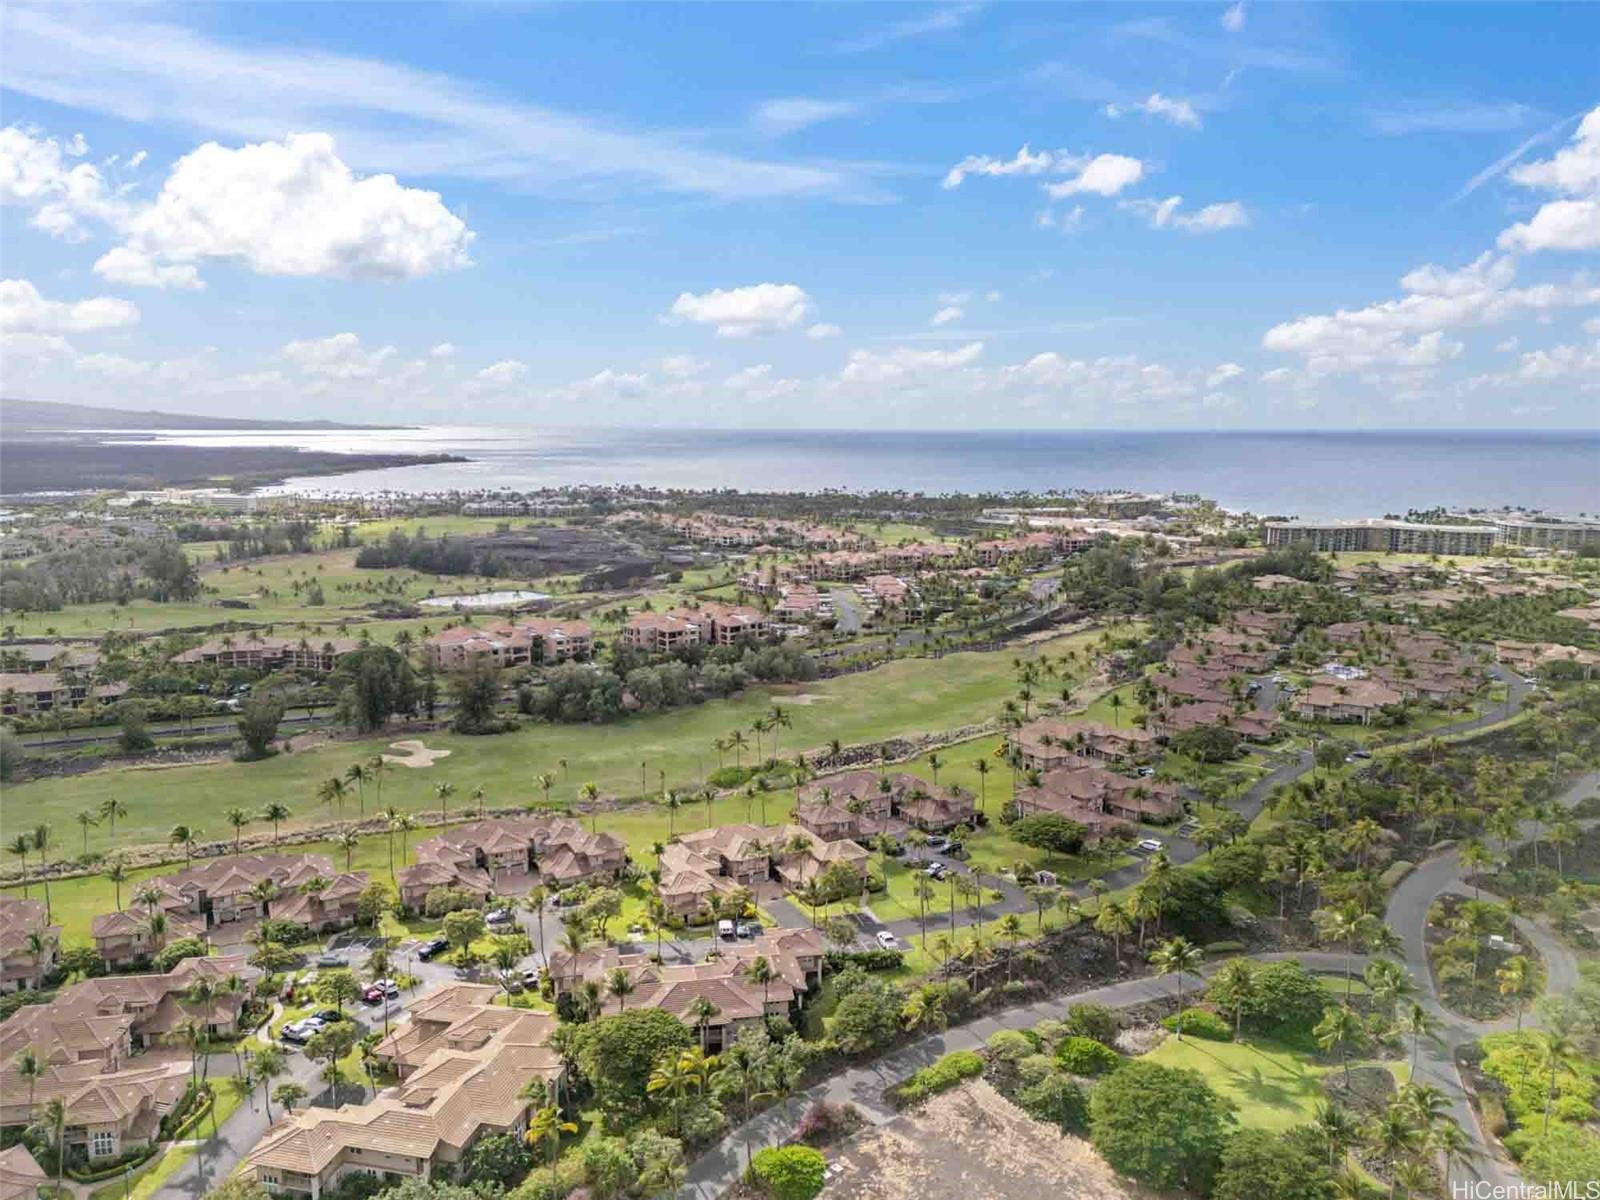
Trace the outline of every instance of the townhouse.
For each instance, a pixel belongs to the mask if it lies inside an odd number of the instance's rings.
[[[39,1200],[42,1188],[49,1184],[51,1178],[39,1165],[25,1146],[18,1144],[0,1151],[0,1200]]]
[[[695,645],[731,645],[767,637],[771,632],[771,623],[765,614],[754,608],[708,603],[697,609],[676,609],[663,613],[644,612],[635,614],[624,627],[622,638],[625,645],[660,654]]]
[[[625,1000],[609,996],[602,1004],[601,1013],[617,1013],[624,1004],[631,1009],[657,1008],[670,1013],[704,1037],[709,1052],[718,1053],[733,1043],[743,1029],[759,1025],[768,1017],[785,1017],[820,979],[825,955],[825,942],[819,931],[809,928],[774,930],[757,941],[717,946],[703,963],[665,965],[654,962],[649,955],[624,953],[614,946],[592,948],[573,955],[559,952],[551,957],[550,975],[558,998],[573,994],[587,981],[604,986],[616,969],[624,972],[634,987]],[[764,985],[751,982],[747,972],[757,957],[765,958],[776,977]],[[715,1010],[701,1024],[700,1000],[709,1000]]]
[[[592,628],[582,621],[536,618],[491,621],[481,625],[454,626],[428,638],[422,646],[426,659],[437,671],[459,670],[482,661],[497,669],[588,659],[593,655],[594,637]]]
[[[815,778],[796,790],[795,823],[827,841],[847,838],[866,841],[883,835],[899,838],[909,826],[929,832],[943,832],[973,821],[976,811],[973,795],[961,788],[932,789],[919,777],[905,773],[883,774],[863,769]]]
[[[828,840],[796,824],[769,826],[731,824],[681,835],[673,842],[682,849],[662,856],[660,888],[664,897],[673,892],[683,913],[699,911],[690,907],[689,895],[697,894],[703,903],[709,903],[710,892],[705,890],[703,876],[713,880],[721,878],[754,893],[774,879],[791,891],[801,891],[836,865],[847,870],[859,880],[865,878],[871,854],[851,840]]]
[[[102,703],[110,703],[127,694],[130,686],[124,682],[94,684],[86,677],[71,673],[58,673],[54,671],[0,672],[0,716],[28,716],[64,708],[76,708],[92,699]]]
[[[874,574],[867,576],[857,588],[858,594],[873,607],[879,609],[898,609],[906,607],[912,596],[912,588],[904,579],[894,575]]]
[[[1167,739],[1175,734],[1199,728],[1214,726],[1229,730],[1251,742],[1271,742],[1280,732],[1281,719],[1277,713],[1259,709],[1239,711],[1231,704],[1208,700],[1189,703],[1179,703],[1149,710],[1146,717],[1146,729],[1158,738]]]
[[[616,878],[627,864],[626,842],[610,833],[592,833],[579,822],[562,816],[525,816],[487,819],[452,828],[416,846],[416,863],[396,873],[402,907],[418,910],[434,887],[455,887],[486,898],[496,894],[525,892],[537,883],[556,888],[578,883]]]
[[[1048,770],[1073,764],[1078,759],[1124,763],[1148,757],[1156,748],[1156,736],[1147,730],[1134,727],[1123,728],[1083,719],[1038,719],[1023,726],[1016,732],[1015,741],[1025,766],[1033,770]]]
[[[1320,676],[1294,698],[1294,712],[1300,719],[1336,722],[1357,722],[1368,725],[1384,708],[1402,703],[1404,698],[1400,692],[1375,678],[1342,679],[1328,676]]]
[[[91,923],[91,935],[100,958],[111,970],[118,970],[153,957],[170,941],[187,938],[204,938],[207,930],[203,917],[188,916],[178,912],[161,914],[166,927],[159,932],[151,918],[156,914],[144,909],[127,909],[96,916]]]
[[[362,643],[352,638],[321,639],[265,637],[257,635],[226,635],[208,641],[173,656],[172,663],[258,671],[285,670],[325,674],[335,669],[339,659],[360,649]]]
[[[100,655],[91,645],[45,642],[13,642],[0,646],[0,668],[10,672],[33,673],[52,671],[59,673],[91,670],[98,665]]]
[[[1165,823],[1176,819],[1182,812],[1182,796],[1176,785],[1151,778],[1130,778],[1097,766],[1057,768],[1043,773],[1037,785],[1018,789],[1015,802],[1020,816],[1051,812],[1084,825],[1091,838],[1132,833],[1138,821]]]
[[[1506,639],[1496,641],[1493,646],[1496,660],[1524,674],[1531,674],[1552,663],[1569,663],[1581,668],[1586,679],[1593,676],[1596,668],[1600,668],[1600,653],[1565,644],[1542,642],[1525,642]]]
[[[564,1076],[563,1058],[549,1043],[557,1023],[553,1015],[493,1006],[495,987],[454,983],[415,1003],[410,1019],[397,1027],[375,1048],[378,1060],[396,1070],[402,1081],[366,1103],[328,1108],[311,1106],[289,1114],[269,1128],[245,1160],[241,1171],[274,1195],[319,1198],[358,1176],[385,1185],[450,1176],[474,1143],[494,1133],[522,1137],[532,1111],[547,1104]]]
[[[191,1020],[216,1037],[237,1034],[240,1015],[261,973],[238,957],[186,959],[168,974],[90,979],[63,990],[49,1005],[26,1006],[0,1026],[0,1124],[9,1130],[27,1125],[43,1105],[59,1098],[66,1112],[65,1139],[69,1148],[81,1147],[92,1163],[159,1138],[162,1121],[182,1099],[191,1073],[187,1056],[142,1058],[136,1050],[177,1040]],[[44,1064],[44,1075],[32,1083],[22,1078],[15,1062],[23,1049],[30,1049]]]
[[[45,905],[38,901],[0,893],[0,991],[39,990],[54,971],[59,952],[61,927],[50,922]]]

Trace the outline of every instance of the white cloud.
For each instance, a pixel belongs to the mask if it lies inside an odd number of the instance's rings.
[[[700,294],[684,292],[677,297],[670,310],[670,318],[714,326],[718,337],[738,338],[787,330],[802,323],[812,310],[811,300],[803,289],[793,284],[763,283],[729,289],[718,289]]]
[[[0,279],[0,329],[13,332],[56,335],[91,332],[128,327],[138,323],[141,313],[136,305],[120,298],[100,297],[77,301],[52,301],[42,296],[33,283],[24,279]]]
[[[822,340],[839,336],[842,332],[842,328],[836,324],[819,322],[810,326],[806,331],[807,337],[812,340]]]
[[[1108,117],[1117,118],[1129,112],[1142,112],[1149,116],[1161,119],[1175,125],[1190,128],[1201,128],[1202,122],[1201,117],[1190,100],[1164,97],[1160,92],[1155,92],[1145,99],[1129,105],[1107,104],[1103,111]]]
[[[1011,159],[999,159],[986,155],[969,155],[948,171],[941,184],[944,189],[956,189],[970,176],[1004,177],[1015,175],[1037,175],[1054,169],[1060,154],[1047,150],[1036,153],[1025,143]]]
[[[931,317],[929,324],[935,327],[940,327],[961,320],[965,315],[965,309],[957,305],[952,304],[941,308]]]
[[[129,157],[128,164],[129,169],[136,170],[148,159],[148,152],[144,150],[139,150]]]
[[[919,350],[907,347],[899,347],[884,352],[857,350],[851,352],[839,377],[844,383],[901,384],[929,374],[949,371],[972,365],[982,353],[983,342],[972,342],[953,350]]]
[[[1400,281],[1404,297],[1329,315],[1308,316],[1274,326],[1262,337],[1265,349],[1302,355],[1312,372],[1325,374],[1380,365],[1426,367],[1458,355],[1462,344],[1444,340],[1444,332],[1455,328],[1489,325],[1527,314],[1545,314],[1563,308],[1600,303],[1600,287],[1577,275],[1567,282],[1513,287],[1516,265],[1513,259],[1486,253],[1466,266],[1452,271],[1429,263],[1406,274]]]
[[[1512,102],[1460,101],[1415,101],[1374,108],[1366,114],[1374,131],[1386,136],[1438,133],[1485,133],[1513,131],[1524,127],[1534,111],[1524,104]]]
[[[150,363],[128,358],[121,355],[106,353],[94,353],[78,356],[72,364],[77,370],[110,378],[121,379],[135,378],[149,374],[153,367]]]
[[[1567,344],[1529,352],[1522,355],[1517,374],[1522,381],[1541,382],[1570,379],[1578,381],[1587,389],[1600,388],[1600,342],[1589,346]]]
[[[1520,165],[1509,171],[1509,178],[1517,185],[1565,197],[1544,203],[1529,221],[1517,223],[1502,232],[1497,242],[1501,249],[1530,253],[1547,250],[1570,251],[1600,249],[1600,106],[1586,114],[1569,143],[1549,159]]]
[[[42,137],[29,130],[14,125],[0,129],[0,204],[24,207],[34,210],[29,224],[63,240],[82,241],[89,235],[85,223],[119,220],[124,209],[97,168],[88,163],[69,164],[65,160],[68,152],[53,138]]]
[[[1037,214],[1035,222],[1039,228],[1059,230],[1064,233],[1076,233],[1081,229],[1086,215],[1085,207],[1081,204],[1059,211],[1048,209],[1042,210]]]
[[[432,347],[429,352],[429,357],[436,360],[446,360],[453,359],[457,353],[457,347],[449,342],[442,342]]]
[[[905,19],[838,43],[834,48],[837,53],[863,53],[894,43],[958,30],[982,10],[980,4],[960,4],[937,9],[930,13]]]
[[[508,359],[498,361],[476,372],[470,381],[473,388],[484,390],[498,390],[512,387],[520,383],[527,377],[527,366],[519,360]]]
[[[290,134],[284,142],[264,142],[231,149],[209,142],[178,160],[155,202],[128,221],[128,247],[138,254],[180,265],[215,259],[236,259],[260,274],[378,280],[407,279],[469,265],[467,250],[475,234],[445,206],[436,192],[401,186],[391,174],[359,178],[336,154],[332,137],[323,133]]]
[[[59,335],[7,330],[0,326],[0,349],[6,357],[13,359],[61,357],[72,353],[72,346],[67,340]]]
[[[1225,9],[1220,19],[1220,23],[1225,30],[1231,33],[1239,33],[1246,25],[1246,10],[1243,0],[1237,0]]]
[[[745,368],[724,379],[724,387],[746,402],[759,403],[794,394],[801,386],[799,381],[775,376],[772,364],[760,364]]]
[[[855,115],[863,110],[863,105],[858,101],[797,97],[769,99],[756,108],[753,117],[756,127],[768,135],[777,136],[797,131],[819,123]]]
[[[197,290],[205,287],[194,264],[160,264],[151,255],[130,246],[118,246],[103,255],[94,263],[93,271],[110,282],[127,286]]]
[[[1242,204],[1236,201],[1210,204],[1193,213],[1180,212],[1183,198],[1175,195],[1160,201],[1142,199],[1119,202],[1121,208],[1143,214],[1153,229],[1173,228],[1193,233],[1207,233],[1248,226],[1250,222],[1249,214]]]
[[[395,346],[384,346],[368,351],[355,333],[345,332],[325,338],[291,341],[282,348],[282,356],[307,375],[331,381],[371,380],[379,375],[383,366],[396,355]]]
[[[1074,167],[1076,174],[1071,178],[1046,186],[1046,192],[1052,199],[1061,199],[1073,195],[1087,193],[1103,196],[1112,196],[1142,179],[1145,173],[1145,164],[1139,159],[1118,154],[1101,154],[1085,161],[1080,161]]]
[[[665,356],[658,364],[662,373],[670,378],[679,379],[688,379],[702,374],[708,369],[710,364],[704,360],[691,355]]]
[[[1229,362],[1217,365],[1208,375],[1206,381],[1207,387],[1214,388],[1244,375],[1244,368],[1236,363]]]
[[[553,399],[569,403],[579,401],[595,404],[635,398],[646,395],[652,385],[648,373],[619,371],[607,368],[586,378],[549,392]]]
[[[82,157],[88,154],[89,146],[82,132],[75,132],[69,140],[65,147],[65,153],[72,157]]]

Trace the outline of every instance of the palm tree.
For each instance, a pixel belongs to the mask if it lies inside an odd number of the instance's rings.
[[[455,795],[456,787],[454,783],[444,781],[435,785],[434,793],[441,806],[441,826],[448,826],[448,804],[451,796]]]
[[[1347,1089],[1349,1085],[1348,1051],[1350,1046],[1362,1037],[1365,1027],[1359,1015],[1346,1003],[1335,1007],[1326,1008],[1322,1019],[1313,1030],[1313,1036],[1324,1051],[1338,1049]]]
[[[1413,1001],[1401,1016],[1398,1025],[1399,1031],[1410,1037],[1412,1042],[1410,1072],[1410,1077],[1416,1078],[1420,1041],[1425,1037],[1432,1040],[1436,1037],[1440,1022],[1430,1014],[1420,1002]]]
[[[1240,957],[1228,961],[1217,973],[1212,982],[1214,996],[1225,996],[1234,1009],[1234,1041],[1241,1041],[1242,1019],[1246,1009],[1259,993],[1255,964],[1248,958]]]
[[[364,790],[365,784],[371,776],[369,765],[358,762],[353,764],[346,770],[344,778],[346,782],[356,785],[358,798],[358,819],[364,818]]]
[[[37,824],[32,833],[32,845],[38,860],[40,877],[44,892],[47,920],[53,919],[50,885],[48,853],[52,846],[51,827],[45,823]]]
[[[368,779],[374,783],[376,788],[375,799],[375,805],[382,808],[382,786],[384,778],[390,768],[390,762],[380,754],[376,754],[368,759],[366,766]]]
[[[329,806],[331,811],[337,805],[338,815],[342,820],[342,806],[347,790],[344,780],[339,776],[328,777],[319,787],[318,792],[319,801]]]
[[[742,768],[742,752],[749,743],[741,729],[735,729],[727,737],[727,745],[736,752],[736,767]]]
[[[240,853],[241,847],[241,833],[243,828],[251,822],[250,814],[242,808],[235,807],[227,810],[224,814],[225,818],[234,830],[235,840],[234,852],[237,857]]]
[[[1007,984],[1012,982],[1016,949],[1016,942],[1022,931],[1022,925],[1020,917],[1014,913],[1008,913],[1001,920],[998,927],[998,932],[1008,941],[1008,948],[1006,965],[1007,969]]]
[[[1097,906],[1095,924],[1096,931],[1114,940],[1114,956],[1120,962],[1121,939],[1133,931],[1134,922],[1126,907],[1115,902],[1108,902],[1103,899]]]
[[[361,841],[357,831],[349,827],[339,831],[333,838],[334,843],[345,852],[347,873],[352,871],[353,853]]]
[[[27,855],[33,851],[33,844],[29,835],[24,833],[18,833],[7,846],[7,850],[18,857],[21,861],[22,875],[22,884],[24,897],[28,896],[29,880],[27,870]]]
[[[66,1150],[65,1140],[66,1110],[63,1100],[56,1096],[46,1103],[43,1123],[53,1131],[57,1160],[56,1187],[56,1196],[67,1195],[64,1187],[64,1165]]]
[[[1533,980],[1529,961],[1525,956],[1517,955],[1508,959],[1496,971],[1497,988],[1500,995],[1513,999],[1516,1007],[1516,1032],[1520,1033],[1525,1008]]]
[[[1313,1126],[1328,1148],[1328,1166],[1330,1171],[1334,1170],[1337,1163],[1360,1139],[1360,1128],[1348,1110],[1332,1101],[1320,1105],[1317,1111]]]
[[[1575,1051],[1576,1045],[1573,1039],[1563,1031],[1553,1029],[1546,1032],[1544,1036],[1546,1053],[1549,1065],[1547,1092],[1543,1115],[1543,1126],[1541,1136],[1548,1134],[1551,1110],[1555,1095],[1558,1070]]]
[[[701,1052],[706,1053],[707,1029],[710,1021],[721,1012],[720,1008],[707,996],[699,996],[690,1005],[689,1014],[693,1019],[693,1023],[699,1034]]]
[[[265,1110],[269,1123],[272,1121],[271,1098],[271,1088],[272,1080],[281,1076],[287,1070],[282,1050],[275,1046],[268,1045],[251,1052],[250,1061],[255,1080],[261,1085]]]
[[[469,798],[476,806],[479,819],[483,819],[485,814],[486,790],[482,784],[474,786]]]
[[[991,770],[990,764],[986,758],[980,756],[974,761],[973,766],[979,778],[980,784],[980,791],[978,809],[980,814],[984,812],[984,808],[986,796],[986,779]]]
[[[198,840],[201,830],[182,824],[174,826],[169,835],[169,844],[182,848],[185,855],[185,866],[188,870],[192,865],[193,852]]]
[[[392,823],[392,828],[401,835],[402,849],[402,859],[408,851],[408,835],[410,831],[416,828],[416,820],[408,813],[401,812],[395,817]]]
[[[14,1065],[20,1079],[26,1081],[28,1092],[28,1123],[32,1122],[35,1105],[35,1095],[37,1083],[46,1073],[47,1067],[31,1047],[26,1047],[14,1058]]]
[[[779,729],[792,727],[792,720],[783,708],[774,704],[769,711],[767,718],[767,728],[772,731],[772,755],[774,759],[779,758]]]
[[[592,833],[597,832],[598,802],[600,793],[597,784],[591,781],[582,785],[580,789],[580,799],[590,807]]]
[[[112,858],[109,862],[104,873],[106,878],[114,884],[116,908],[118,912],[122,912],[121,891],[121,886],[129,878],[125,862],[120,855]]]
[[[277,1100],[285,1109],[292,1112],[296,1104],[307,1098],[308,1093],[306,1088],[300,1084],[293,1081],[279,1085],[271,1093],[273,1099]]]
[[[125,818],[128,814],[126,803],[117,797],[111,796],[102,801],[99,807],[99,816],[108,822],[108,832],[111,842],[115,845],[116,837],[116,821],[120,818]]]
[[[552,1103],[532,1112],[529,1116],[525,1140],[540,1153],[545,1163],[553,1163],[559,1155],[560,1136],[578,1132],[578,1125],[564,1119],[558,1107]],[[543,1081],[536,1079],[527,1084],[527,1089],[536,1089],[541,1095],[545,1094]]]
[[[550,793],[555,781],[555,776],[551,773],[546,772],[537,774],[534,778],[534,782],[542,791],[544,795],[544,803],[548,807],[550,800]]]
[[[626,998],[636,990],[636,984],[624,968],[619,967],[613,969],[607,977],[606,988],[607,994],[618,1001],[619,1011],[625,1011],[626,1003]]]
[[[291,814],[289,809],[280,802],[271,802],[264,807],[261,814],[261,819],[270,822],[273,828],[273,845],[277,845],[279,841],[279,828],[281,821],[288,819]]]
[[[681,1132],[682,1124],[681,1119],[682,1107],[693,1091],[703,1080],[703,1076],[696,1071],[697,1060],[686,1051],[674,1056],[669,1054],[656,1066],[648,1080],[646,1088],[648,1094],[666,1096],[674,1114],[674,1128]]]
[[[1177,1039],[1183,1041],[1183,1013],[1184,974],[1197,971],[1203,957],[1203,950],[1179,936],[1171,939],[1160,946],[1149,958],[1159,977],[1172,973],[1176,978],[1178,1002]]]
[[[753,986],[761,986],[763,996],[763,1013],[764,1015],[768,1004],[770,985],[778,976],[768,959],[763,955],[757,955],[743,971],[744,979]]]
[[[86,857],[88,853],[88,834],[90,828],[99,824],[99,816],[93,809],[83,809],[75,814],[75,819],[80,825],[82,831],[83,845],[83,852]]]

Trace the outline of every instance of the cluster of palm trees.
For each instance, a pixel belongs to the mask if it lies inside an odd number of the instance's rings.
[[[1352,1155],[1389,1179],[1389,1196],[1418,1197],[1437,1194],[1440,1183],[1438,1167],[1442,1162],[1446,1188],[1456,1166],[1468,1163],[1478,1157],[1473,1142],[1449,1111],[1449,1101],[1441,1090],[1431,1085],[1408,1083],[1385,1105],[1365,1121],[1343,1105],[1331,1101],[1320,1106],[1312,1126],[1327,1151],[1329,1169],[1335,1171],[1334,1186],[1336,1196],[1355,1198],[1370,1195],[1370,1187],[1363,1175],[1349,1164]]]
[[[779,743],[781,730],[792,727],[792,719],[783,707],[774,703],[766,713],[755,718],[747,728],[755,735],[755,755],[757,764],[778,760],[779,756]],[[712,744],[719,757],[719,768],[726,753],[733,752],[736,759],[736,766],[742,767],[742,754],[751,745],[743,729],[736,728],[723,737],[715,738]],[[763,739],[768,733],[772,734],[770,753],[764,753]]]

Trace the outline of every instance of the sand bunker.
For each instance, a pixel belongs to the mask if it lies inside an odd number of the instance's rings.
[[[802,693],[787,695],[783,698],[785,703],[800,706],[808,706],[814,704],[831,702],[833,697],[824,694],[808,693]]]
[[[383,755],[383,759],[389,763],[414,769],[431,767],[436,760],[449,756],[452,751],[446,750],[429,749],[421,740],[408,739],[391,743],[390,748],[402,753]]]

